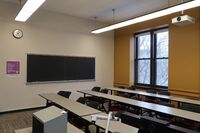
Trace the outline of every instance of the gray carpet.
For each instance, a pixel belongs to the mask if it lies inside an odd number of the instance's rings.
[[[0,133],[14,133],[14,130],[28,127],[32,126],[32,114],[38,110],[32,110],[30,111],[25,111],[13,113],[1,114],[0,115]]]

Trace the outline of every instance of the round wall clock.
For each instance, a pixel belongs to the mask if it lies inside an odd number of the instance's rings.
[[[13,37],[15,37],[17,39],[19,39],[23,37],[23,31],[19,29],[15,29],[15,31],[14,29],[12,33]]]

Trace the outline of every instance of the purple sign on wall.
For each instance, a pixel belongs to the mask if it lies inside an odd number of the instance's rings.
[[[8,66],[6,66],[7,70],[7,74],[19,74],[20,72],[20,62],[18,61],[7,61],[6,65]]]

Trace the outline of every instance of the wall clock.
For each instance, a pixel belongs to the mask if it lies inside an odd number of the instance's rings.
[[[12,33],[13,37],[15,37],[17,39],[19,39],[23,37],[23,31],[19,29],[15,29],[15,31],[14,29]]]

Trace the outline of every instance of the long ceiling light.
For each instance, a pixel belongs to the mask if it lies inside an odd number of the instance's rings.
[[[18,21],[25,22],[37,9],[47,0],[27,0],[27,1],[22,8],[16,17],[15,20]]]
[[[186,2],[178,5],[163,9],[164,10],[161,10],[138,17],[125,21],[115,24],[102,28],[92,31],[91,33],[97,34],[109,31],[120,28],[134,24],[142,22],[149,20],[150,20],[164,16],[174,13],[184,10],[190,9],[193,8],[200,6],[200,0],[191,0],[193,1]]]

